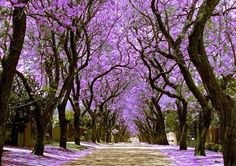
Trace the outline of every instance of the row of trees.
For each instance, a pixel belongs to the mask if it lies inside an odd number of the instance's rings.
[[[226,166],[235,165],[236,158],[235,95],[235,63],[236,59],[235,48],[235,3],[231,1],[209,0],[197,1],[162,0],[134,1],[130,0],[116,1],[92,0],[82,1],[78,0],[38,1],[16,0],[18,1],[1,1],[0,15],[1,19],[0,25],[2,29],[0,46],[1,47],[0,108],[0,158],[2,154],[7,116],[10,112],[9,103],[15,75],[24,87],[24,92],[27,97],[11,101],[10,105],[16,103],[21,105],[30,106],[37,126],[37,136],[34,153],[38,155],[43,155],[46,128],[56,107],[59,115],[61,134],[60,146],[66,148],[66,128],[67,120],[65,114],[67,103],[71,104],[74,111],[75,143],[80,144],[80,119],[87,114],[91,117],[92,141],[109,140],[111,132],[116,122],[121,121],[119,117],[123,114],[131,132],[135,132],[131,122],[135,123],[138,132],[147,134],[149,143],[168,144],[165,131],[165,117],[162,111],[171,110],[177,110],[180,150],[187,150],[187,136],[189,125],[187,119],[188,115],[194,113],[199,115],[198,140],[195,151],[195,155],[205,155],[205,142],[208,129],[211,123],[212,112],[217,112],[219,118],[224,161]],[[119,131],[127,135],[127,127],[121,126]],[[200,107],[200,111],[195,110]]]
[[[60,126],[60,146],[66,149],[67,131],[66,107],[70,103],[74,111],[74,135],[76,144],[80,145],[80,119],[87,114],[91,117],[92,141],[96,142],[101,140],[110,141],[112,132],[115,127],[120,128],[120,136],[127,134],[128,131],[124,124],[119,124],[122,113],[116,99],[123,94],[129,85],[129,81],[126,81],[127,70],[130,65],[129,59],[123,57],[122,52],[117,51],[114,58],[108,55],[113,54],[112,50],[118,48],[119,44],[115,38],[111,40],[109,37],[114,32],[117,22],[120,18],[119,9],[116,2],[95,0],[81,1],[34,1],[30,2],[22,0],[8,2],[8,1],[1,2],[1,26],[4,30],[1,34],[1,76],[0,83],[1,87],[0,98],[0,112],[1,116],[0,125],[0,160],[2,157],[7,118],[10,112],[14,114],[21,114],[20,109],[28,110],[23,112],[27,115],[26,119],[33,117],[36,128],[36,141],[33,153],[37,155],[43,155],[44,149],[44,142],[47,127],[50,123],[55,110],[58,110]],[[15,99],[11,98],[11,92],[20,96]],[[13,119],[12,122],[19,121],[24,122],[20,120]],[[112,17],[106,14],[112,12]],[[11,107],[14,102],[16,106]]]
[[[235,92],[234,88],[235,82],[235,45],[235,34],[233,28],[228,25],[235,27],[235,17],[232,12],[236,8],[234,3],[216,0],[192,1],[165,1],[153,0],[147,2],[135,1],[129,1],[135,11],[130,18],[130,22],[129,29],[130,33],[127,40],[131,47],[139,54],[141,62],[146,67],[146,71],[143,76],[150,88],[151,95],[146,95],[147,100],[144,115],[144,119],[137,118],[137,125],[139,130],[147,130],[153,134],[158,130],[160,135],[164,140],[159,144],[166,144],[165,140],[165,132],[161,132],[162,127],[155,129],[156,125],[163,126],[164,122],[162,113],[160,108],[165,107],[166,103],[162,106],[159,105],[168,96],[171,101],[172,105],[168,110],[177,110],[180,135],[180,150],[187,149],[186,142],[188,126],[187,121],[187,111],[194,102],[190,99],[192,95],[200,106],[202,111],[199,114],[199,128],[198,141],[195,152],[196,155],[205,155],[205,144],[207,132],[211,123],[212,112],[216,111],[219,115],[224,161],[224,165],[235,165],[236,158],[235,151],[235,128],[234,124],[235,118],[234,114],[235,110]],[[149,142],[156,142],[156,139]]]

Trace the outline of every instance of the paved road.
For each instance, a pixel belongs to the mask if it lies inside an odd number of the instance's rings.
[[[84,157],[65,165],[66,166],[74,166],[78,165],[85,166],[134,166],[132,165],[141,166],[173,166],[168,158],[167,158],[161,153],[157,150],[151,146],[144,145],[140,144],[117,144],[115,145],[97,146],[94,152],[94,153]]]

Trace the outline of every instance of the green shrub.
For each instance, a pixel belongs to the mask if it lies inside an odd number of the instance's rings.
[[[213,149],[213,151],[220,152],[221,150],[221,145],[219,144],[214,144]]]
[[[213,150],[214,144],[215,143],[207,143],[205,146],[206,149],[209,150]]]
[[[208,143],[205,145],[205,147],[207,150],[211,150],[217,152],[221,152],[222,150],[222,148],[220,144]]]
[[[188,143],[188,147],[195,147],[196,143],[196,141],[194,140],[190,140],[186,143]]]

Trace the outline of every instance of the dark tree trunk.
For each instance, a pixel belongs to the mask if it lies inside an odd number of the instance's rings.
[[[169,145],[166,134],[165,129],[164,119],[162,122],[159,117],[156,123],[156,126],[153,132],[148,134],[149,136],[149,140],[148,142],[152,144],[167,145]]]
[[[1,165],[2,161],[3,151],[3,145],[0,145],[0,166],[3,166]]]
[[[159,144],[159,143],[157,139],[157,134],[153,134],[149,139],[148,143],[153,144]]]
[[[36,140],[34,148],[32,152],[32,153],[36,155],[43,156],[44,148],[44,140],[46,131],[46,127],[45,127],[43,118],[41,114],[41,108],[36,106],[38,106],[37,104],[35,107],[34,113],[34,117],[36,124],[36,129],[37,131],[36,136]]]
[[[157,120],[157,124],[156,131],[155,131],[157,134],[155,139],[155,143],[161,145],[169,145],[166,134],[165,127],[165,123],[163,115],[161,111],[161,108],[157,101],[153,98],[152,97],[152,102],[155,108],[156,112]]]
[[[96,139],[99,144],[101,141],[101,132],[99,131],[95,132],[98,133],[96,135]]]
[[[80,131],[81,133],[80,128],[80,111],[75,111],[74,116],[74,135],[75,143],[76,145],[80,145],[80,138],[81,134]]]
[[[202,117],[201,113],[202,114],[200,111],[198,126],[197,131],[197,136],[195,141],[196,141],[195,147],[195,151],[194,155],[205,156],[205,149],[206,133],[207,133],[206,129],[202,124],[202,120],[201,115]]]
[[[156,137],[155,140],[155,144],[164,145],[169,145],[166,135],[165,129],[161,131],[160,131]]]
[[[199,117],[199,121],[198,134],[195,150],[195,154],[193,155],[198,155],[205,156],[205,146],[207,134],[211,123],[211,110],[206,109],[201,112],[200,111]]]
[[[46,131],[46,127],[44,125],[42,121],[41,120],[41,124],[37,124],[37,133],[36,142],[34,147],[33,154],[41,156],[43,156],[44,150],[44,140]]]
[[[66,118],[66,107],[67,103],[68,103],[72,88],[73,84],[73,79],[69,81],[68,80],[68,84],[66,88],[65,87],[66,91],[66,92],[64,97],[60,104],[56,107],[58,107],[59,118],[60,128],[60,147],[62,147],[62,148],[66,149],[67,145],[67,130],[68,120]]]
[[[180,150],[187,150],[187,143],[188,129],[188,125],[186,122],[184,126],[181,126],[181,132],[179,146],[180,144]]]
[[[195,151],[194,155],[197,156],[195,155],[204,156],[206,155],[205,152],[205,147],[207,132],[207,128],[203,128],[199,129],[199,136],[198,136],[196,141]]]
[[[92,127],[91,125],[92,129],[92,134],[91,132],[92,136],[91,138],[92,142],[96,143],[96,139],[97,141],[96,136],[96,118],[94,117],[92,117]]]
[[[227,110],[227,114],[226,114],[224,119],[222,119],[221,120],[220,132],[221,136],[221,142],[223,149],[224,165],[227,166],[235,166],[236,164],[236,101],[234,100],[229,100],[229,102],[225,107],[226,111]],[[221,118],[224,116],[222,115],[221,115]],[[226,109],[228,108],[226,107],[230,108],[231,109]]]
[[[17,146],[17,145],[18,141],[17,143],[18,139],[18,132],[17,131],[15,122],[14,121],[12,126],[11,133],[11,143],[13,146]]]
[[[185,101],[179,102],[181,101],[176,101],[176,104],[178,109],[177,109],[179,121],[179,132],[180,130],[179,136],[179,140],[180,150],[187,150],[187,138],[188,132],[187,115],[187,102]]]
[[[145,142],[147,141],[149,144],[154,144],[152,138],[149,134],[146,134],[144,137],[146,141]]]
[[[59,146],[65,149],[66,149],[67,145],[66,147],[67,143],[67,121],[65,113],[66,106],[67,105],[63,103],[59,105],[58,106],[59,119],[60,127],[60,142]]]
[[[13,31],[10,43],[9,51],[8,55],[3,57],[2,64],[2,71],[0,77],[0,163],[1,165],[1,161],[3,152],[3,147],[5,139],[6,124],[6,120],[8,113],[8,104],[10,96],[12,84],[13,84],[13,79],[16,71],[16,67],[23,47],[24,40],[26,28],[26,15],[24,12],[24,8],[22,7],[15,7],[13,11],[12,22]]]
[[[107,132],[106,135],[106,141],[107,143],[111,142],[111,132]]]
[[[106,140],[106,136],[104,126],[101,130],[101,139],[104,143]]]
[[[44,141],[46,133],[46,129],[49,121],[50,119],[51,118],[47,119],[48,118],[44,117],[46,115],[42,115],[41,116],[42,112],[46,112],[44,111],[42,111],[40,107],[36,104],[35,107],[34,113],[37,131],[36,140],[34,148],[32,153],[36,155],[43,156],[44,148]]]

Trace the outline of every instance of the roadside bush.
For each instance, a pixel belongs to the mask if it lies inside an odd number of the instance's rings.
[[[209,150],[211,150],[217,152],[221,152],[222,150],[222,148],[220,144],[208,143],[206,145],[206,149]]]

